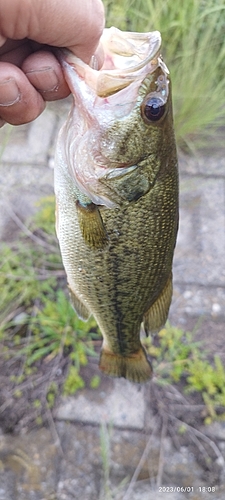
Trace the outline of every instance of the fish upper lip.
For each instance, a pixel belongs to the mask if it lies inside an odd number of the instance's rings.
[[[101,73],[105,73],[109,71],[111,75],[126,74],[130,74],[131,72],[135,72],[144,67],[148,62],[153,61],[157,56],[161,47],[161,35],[159,31],[145,33],[123,32],[113,27],[104,30],[101,39],[104,49],[105,47],[106,56],[105,61],[100,71]],[[107,68],[107,63],[108,59],[112,63],[113,54],[116,59],[117,63],[121,63],[122,58],[122,67]],[[133,57],[134,61],[134,64],[129,64]],[[108,58],[111,54],[111,59]],[[124,61],[127,66],[124,66]],[[135,62],[137,58],[137,62]]]
[[[99,97],[104,97],[112,94],[128,86],[133,82],[144,78],[146,74],[154,71],[158,65],[161,45],[161,37],[160,32],[156,31],[147,33],[123,32],[113,27],[104,30],[101,40],[105,53],[105,60],[103,66],[99,71],[85,63],[71,53],[70,51],[63,49],[59,52],[59,57],[62,62],[65,61],[74,68],[78,74]]]

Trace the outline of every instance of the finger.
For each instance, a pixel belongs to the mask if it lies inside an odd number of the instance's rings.
[[[26,58],[22,65],[22,69],[30,82],[42,96],[44,100],[49,101],[60,99],[67,97],[70,93],[69,88],[65,80],[62,69],[57,59],[51,52],[42,50],[35,53]]]
[[[0,82],[0,119],[14,125],[17,125],[29,122],[35,119],[45,108],[45,102],[39,93],[31,84],[25,75],[20,69],[9,63],[0,62],[0,73],[1,77]]]
[[[103,50],[99,42],[101,36],[103,31],[105,22],[104,13],[104,8],[103,4],[101,0],[91,1],[87,0],[81,4],[87,6],[86,10],[87,11],[83,10],[83,18],[76,22],[76,32],[75,30],[76,37],[71,36],[65,46],[71,50],[74,54],[85,62],[89,64],[92,57],[94,53],[98,62],[99,68],[101,67],[104,61]],[[92,9],[90,9],[90,2],[92,6]],[[73,42],[74,37],[74,44]]]
[[[20,40],[12,40],[8,39],[2,47],[0,47],[0,60],[3,62],[9,62],[19,67],[20,67],[22,63],[27,56],[33,52],[32,42],[31,42],[26,39]]]
[[[103,48],[101,44],[102,43],[100,43],[97,48],[94,54],[95,57],[97,61],[97,69],[101,69],[101,68],[103,65],[105,57]]]
[[[42,44],[47,44],[56,47],[65,47],[69,48],[79,57],[88,63],[91,57],[97,48],[102,31],[104,27],[104,8],[101,0],[77,0],[73,2],[70,0],[50,0],[47,2],[36,1],[6,0],[0,0],[1,22],[1,35],[7,39],[20,40],[26,38],[33,40]]]

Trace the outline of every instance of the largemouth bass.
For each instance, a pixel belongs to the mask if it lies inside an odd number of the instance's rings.
[[[143,321],[146,334],[158,331],[166,321],[172,297],[172,263],[178,224],[178,181],[176,148],[174,136],[169,72],[161,56],[161,37],[158,31],[145,34],[122,32],[114,28],[104,30],[101,41],[105,52],[104,66],[97,72],[95,58],[90,67],[67,51],[61,52],[59,57],[69,86],[74,96],[74,102],[67,121],[60,132],[57,145],[55,166],[56,228],[73,305],[78,315],[86,321],[92,313],[104,337],[99,366],[104,373],[112,376],[123,377],[135,382],[143,382],[151,377],[152,369],[140,340],[140,328]]]

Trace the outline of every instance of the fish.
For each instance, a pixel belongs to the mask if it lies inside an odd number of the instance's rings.
[[[101,40],[105,55],[104,65],[99,70],[94,55],[89,66],[64,48],[58,56],[73,97],[73,103],[69,115],[58,136],[55,159],[56,229],[72,304],[79,317],[86,321],[91,314],[95,318],[103,337],[99,366],[104,374],[115,377],[123,377],[135,383],[147,382],[153,375],[152,367],[140,338],[142,324],[146,335],[154,334],[160,330],[166,322],[172,297],[172,265],[178,227],[178,170],[176,144],[174,132],[170,77],[168,69],[161,55],[161,34],[157,31],[146,33],[125,32],[113,27],[104,30]]]

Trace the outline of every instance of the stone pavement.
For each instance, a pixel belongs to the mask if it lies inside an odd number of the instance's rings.
[[[129,499],[136,500],[172,500],[210,498],[217,500],[224,498],[224,480],[216,493],[209,492],[201,493],[199,487],[211,487],[211,479],[204,476],[192,453],[184,446],[177,452],[169,439],[165,440],[163,483],[174,490],[160,491],[155,481],[160,465],[160,440],[155,437],[149,445],[149,437],[157,424],[150,405],[149,383],[142,387],[135,386],[124,380],[113,380],[103,377],[98,391],[85,389],[73,397],[63,399],[55,412],[55,424],[50,430],[42,429],[24,436],[0,436],[0,500],[70,500],[77,498],[87,500]],[[187,158],[181,154],[180,161],[180,226],[174,262],[174,295],[170,313],[170,322],[185,329],[193,328],[201,317],[199,335],[210,348],[211,352],[218,352],[225,361],[224,333],[225,315],[225,156],[223,150],[216,155]],[[45,112],[33,123],[19,127],[4,127],[0,131],[0,241],[14,238],[18,230],[18,218],[23,220],[35,210],[35,202],[41,197],[53,192],[54,143],[59,129],[70,107],[70,99],[49,105]],[[110,475],[114,490],[126,476],[132,477],[141,461],[139,480],[132,490],[127,485],[127,494],[110,496],[103,492],[100,444],[100,424],[103,429],[106,424],[114,426],[111,441]],[[225,434],[223,424],[211,429],[213,435],[219,435],[222,453],[225,459]],[[151,459],[147,461],[142,458],[148,445]],[[191,493],[179,491],[179,487],[192,487]],[[223,462],[220,456],[217,462],[223,472]]]

